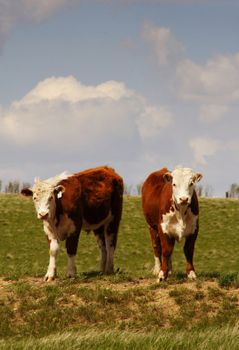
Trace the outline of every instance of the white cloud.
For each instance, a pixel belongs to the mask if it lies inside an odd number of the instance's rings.
[[[205,64],[197,64],[189,60],[184,60],[178,65],[177,74],[179,81],[179,92],[181,97],[189,100],[212,104],[218,104],[233,102],[239,100],[239,53],[232,55],[221,55],[211,59]]]
[[[65,152],[71,154],[75,152],[85,157],[91,154],[99,155],[105,153],[114,158],[116,153],[122,157],[131,157],[134,152],[139,154],[142,142],[146,142],[148,138],[158,137],[161,130],[169,126],[173,118],[170,112],[166,107],[158,107],[150,105],[144,98],[126,87],[123,83],[115,81],[108,81],[96,86],[86,86],[82,84],[73,77],[69,77],[49,78],[41,82],[25,96],[20,100],[13,103],[0,114],[1,124],[0,135],[2,139],[28,149],[35,147],[44,153],[52,151]]]
[[[230,108],[226,105],[220,105],[216,104],[218,105],[202,105],[200,109],[200,120],[207,123],[211,123],[216,122],[223,118],[228,111],[229,109]]]
[[[11,31],[19,22],[31,21],[35,22],[39,22],[46,19],[58,10],[64,6],[69,5],[73,0],[13,0],[0,0],[0,46],[1,48]]]
[[[150,139],[158,136],[160,130],[164,128],[168,127],[172,124],[173,118],[172,113],[166,108],[165,107],[157,108],[153,106],[147,106],[143,112],[141,114],[139,118],[136,122],[141,138],[144,140]]]
[[[218,140],[207,137],[195,137],[197,138],[192,138],[189,143],[189,144],[192,149],[194,153],[194,156],[196,163],[203,165],[207,165],[206,157],[211,156],[213,156],[221,147],[221,142]]]
[[[174,38],[169,28],[161,27],[157,27],[150,23],[144,23],[142,30],[142,38],[151,45],[158,64],[160,66],[165,66],[175,64],[180,61],[184,54],[184,48],[182,44],[178,40]]]

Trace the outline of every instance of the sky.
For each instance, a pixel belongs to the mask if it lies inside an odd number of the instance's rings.
[[[135,186],[143,181],[151,172],[166,166],[172,171],[177,165],[188,167],[203,174],[202,185],[210,190],[213,196],[224,196],[232,183],[239,183],[239,0],[24,0],[0,0],[0,179],[5,182],[12,180],[32,183],[35,177],[45,179],[66,170],[72,173],[100,165],[111,165],[123,177],[126,184]]]

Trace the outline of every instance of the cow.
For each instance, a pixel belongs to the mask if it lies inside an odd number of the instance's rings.
[[[198,220],[199,214],[199,206],[197,196],[195,189],[195,184],[202,179],[202,174],[193,172],[190,168],[179,167],[171,172],[166,168],[154,172],[149,175],[143,184],[142,189],[142,206],[145,218],[149,228],[151,238],[155,261],[153,273],[158,276],[158,282],[166,280],[172,269],[172,256],[175,240],[179,242],[185,237],[184,252],[186,259],[186,272],[189,279],[195,279],[196,277],[193,262],[194,248],[199,228]]]
[[[79,236],[82,229],[88,232],[94,231],[101,254],[101,261],[100,268],[103,273],[110,274],[114,272],[114,254],[117,242],[118,231],[122,212],[123,190],[123,179],[111,168],[106,166],[86,170],[70,175],[65,172],[55,177],[44,180],[36,179],[32,188],[26,188],[22,189],[21,193],[26,196],[32,196],[38,219],[43,220],[43,227],[49,243],[49,253],[50,257],[47,272],[44,279],[48,281],[54,280],[56,276],[56,261],[59,250],[59,242],[65,240],[66,249],[68,257],[67,276],[73,278],[76,274],[76,269],[75,258],[77,251]]]

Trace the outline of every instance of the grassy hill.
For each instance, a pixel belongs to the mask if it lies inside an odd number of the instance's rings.
[[[239,251],[239,201],[222,199],[200,199],[200,230],[195,252],[195,266],[199,277],[196,282],[190,282],[185,279],[185,260],[183,254],[183,243],[175,245],[173,260],[174,273],[167,282],[157,285],[151,273],[154,261],[147,227],[142,214],[140,197],[125,197],[123,217],[121,224],[115,262],[115,266],[118,272],[113,276],[103,276],[98,273],[99,253],[94,236],[82,232],[79,245],[77,262],[78,274],[77,279],[71,280],[65,279],[66,257],[63,243],[58,265],[58,280],[48,284],[41,282],[48,265],[48,248],[41,222],[37,220],[32,201],[17,195],[0,195],[0,223],[1,233],[0,256],[0,340],[0,349],[67,349],[71,348],[94,349],[207,349],[213,348],[228,349],[238,349],[239,339]]]

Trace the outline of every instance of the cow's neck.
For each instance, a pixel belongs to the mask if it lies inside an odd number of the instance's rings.
[[[173,205],[173,206],[175,210],[177,215],[181,217],[183,219],[184,219],[187,213],[189,206],[181,206],[177,205],[177,204],[174,200]]]

